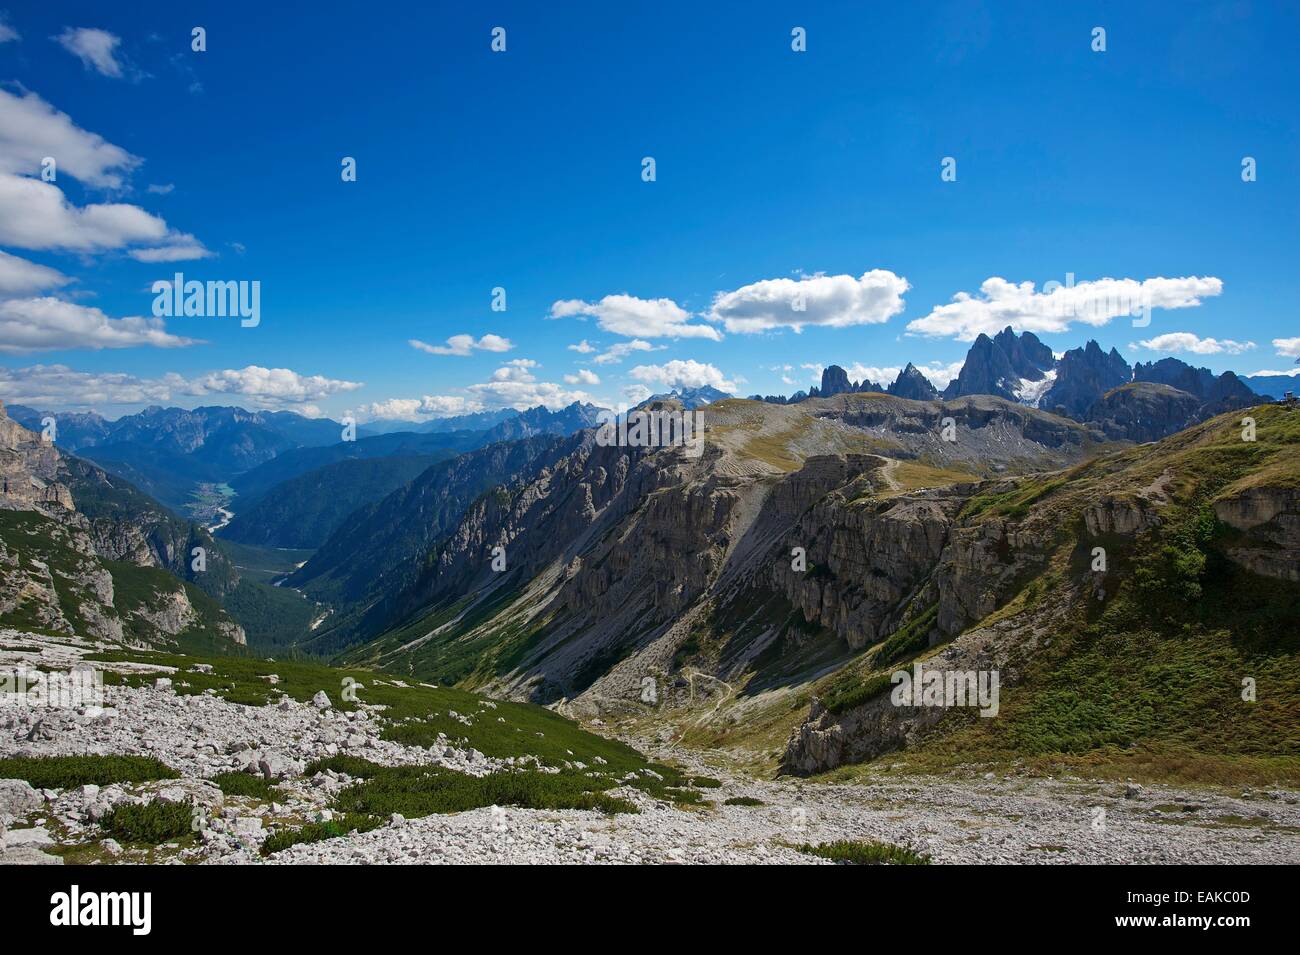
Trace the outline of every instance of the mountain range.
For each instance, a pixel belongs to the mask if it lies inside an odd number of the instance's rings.
[[[289,446],[326,437],[320,426],[228,409],[149,413],[113,428],[79,416],[59,430],[85,454],[123,445],[235,468],[266,458],[233,476],[237,514],[217,535],[169,511],[123,478],[0,415],[0,623],[165,647],[314,656],[606,718],[638,713],[646,678],[662,686],[666,706],[692,708],[700,675],[730,688],[749,725],[776,727],[786,739],[767,755],[789,773],[814,773],[907,746],[941,728],[942,714],[901,712],[880,702],[891,671],[925,657],[965,668],[995,665],[1034,699],[1049,700],[1069,667],[1135,668],[1175,653],[1174,636],[1201,645],[1226,626],[1241,636],[1231,667],[1291,667],[1300,617],[1300,418],[1288,406],[1262,402],[1231,373],[1215,375],[1173,359],[1133,366],[1090,343],[1056,359],[1030,334],[977,338],[963,370],[940,395],[912,364],[884,390],[827,367],[816,395],[777,401],[733,399],[702,388],[654,396],[654,408],[706,406],[704,450],[611,446],[596,440],[597,408],[533,409],[476,432],[388,433],[346,442]],[[1103,660],[1082,635],[1047,644],[1045,634],[1094,634],[1117,643]],[[1100,546],[1123,572],[1099,577],[1088,566]],[[1025,712],[998,732],[1038,732],[1035,713]],[[1238,408],[1248,408],[1262,438],[1244,442]],[[1184,723],[1208,734],[1209,724],[1183,712]],[[1253,646],[1274,656],[1248,663]]]
[[[918,400],[951,399],[974,395],[991,395],[1088,423],[1105,424],[1107,438],[1147,441],[1168,435],[1221,412],[1254,404],[1262,397],[1269,397],[1260,382],[1240,378],[1230,370],[1217,375],[1172,357],[1131,366],[1114,348],[1105,353],[1094,340],[1057,356],[1031,332],[1016,333],[1009,326],[992,337],[982,333],[973,341],[959,372],[940,393],[919,368],[909,362],[888,387],[868,380],[852,381],[843,367],[834,364],[823,369],[820,385],[788,397],[753,395],[752,399],[781,405],[844,394],[877,392]],[[1266,381],[1280,393],[1291,379],[1276,375]],[[1113,413],[1118,403],[1127,409],[1118,417]],[[1113,393],[1126,387],[1123,396]]]

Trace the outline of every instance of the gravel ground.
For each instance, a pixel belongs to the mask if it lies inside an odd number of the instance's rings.
[[[891,776],[885,781],[847,785],[721,777],[722,788],[703,792],[714,805],[682,809],[655,801],[638,790],[612,791],[638,804],[641,813],[610,816],[584,811],[538,811],[496,807],[409,820],[396,817],[372,832],[296,846],[264,860],[256,850],[270,830],[329,818],[328,802],[350,780],[337,774],[300,775],[309,760],[344,751],[385,765],[434,764],[473,774],[497,772],[521,761],[501,761],[441,743],[423,749],[380,740],[381,714],[285,701],[271,706],[247,707],[212,696],[178,696],[166,681],[154,687],[108,687],[108,709],[96,712],[0,706],[0,756],[134,753],[155,757],[182,772],[183,779],[142,784],[39,791],[17,781],[0,781],[0,862],[58,862],[48,850],[64,844],[90,848],[95,861],[238,863],[803,863],[820,861],[794,850],[798,844],[865,838],[912,847],[941,863],[1300,863],[1300,794],[1288,791],[1219,792],[1030,777],[949,779]],[[147,850],[124,848],[104,837],[97,821],[116,803],[190,799],[204,811],[198,844]],[[230,770],[251,770],[280,783],[282,796],[270,804],[224,795],[209,779]],[[45,667],[77,657],[75,648],[16,650],[38,638],[0,632],[0,670],[40,660]],[[760,800],[761,806],[726,806],[723,801],[739,796]],[[180,683],[185,673],[159,670],[155,677]]]

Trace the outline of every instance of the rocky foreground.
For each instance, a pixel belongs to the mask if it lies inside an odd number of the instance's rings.
[[[799,844],[868,839],[907,846],[944,863],[1300,863],[1300,794],[1284,791],[1213,793],[1085,781],[979,777],[957,780],[897,777],[862,785],[724,778],[705,805],[681,808],[629,787],[611,793],[636,803],[638,814],[490,807],[412,820],[394,816],[376,830],[294,846],[264,858],[258,851],[269,833],[331,818],[330,799],[352,780],[333,770],[304,776],[308,762],[341,753],[388,766],[423,764],[479,776],[537,764],[528,758],[492,759],[450,740],[421,748],[380,739],[383,713],[367,706],[343,713],[322,693],[309,703],[285,698],[270,706],[246,706],[212,694],[179,695],[186,672],[159,666],[141,686],[107,686],[104,706],[67,709],[0,704],[0,758],[129,753],[157,758],[180,773],[180,779],[40,791],[21,780],[0,780],[0,863],[57,863],[70,860],[101,863],[790,863],[819,861],[797,851]],[[107,837],[99,823],[115,805],[153,801],[188,802],[196,809],[196,837],[151,847],[124,846]],[[53,639],[0,633],[0,670],[66,664],[83,650]],[[230,771],[253,773],[278,784],[272,801],[223,794],[212,777]],[[122,662],[111,667],[139,676],[146,666]],[[738,797],[758,804],[724,805]]]

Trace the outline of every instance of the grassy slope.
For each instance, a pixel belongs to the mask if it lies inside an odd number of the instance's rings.
[[[126,639],[179,649],[217,653],[240,652],[240,648],[220,633],[216,625],[224,616],[220,604],[199,588],[160,569],[85,556],[72,547],[65,528],[56,521],[33,511],[0,510],[0,538],[21,563],[39,560],[48,566],[62,611],[79,635],[88,632],[84,607],[98,604],[98,596],[74,582],[88,567],[97,565],[109,571],[113,581],[114,605],[100,608],[105,615],[120,619]],[[199,618],[190,628],[174,636],[165,635],[135,613],[159,605],[159,597],[183,590]],[[27,597],[0,617],[0,625],[21,629],[42,629]]]
[[[1071,577],[1086,576],[1093,539],[1087,538],[1080,519],[1085,505],[1104,496],[1135,494],[1167,475],[1171,503],[1161,510],[1161,526],[1131,542],[1107,540],[1107,599],[1082,605],[1046,650],[1028,660],[1024,681],[1003,691],[999,718],[982,719],[954,711],[940,730],[906,758],[913,766],[943,769],[972,764],[1020,764],[1045,771],[1078,770],[1094,774],[1207,782],[1300,782],[1300,585],[1254,575],[1228,560],[1224,552],[1235,532],[1214,520],[1212,502],[1251,486],[1296,486],[1300,481],[1300,415],[1264,407],[1222,416],[1152,446],[1136,448],[1071,469],[1063,479],[1027,479],[1016,491],[972,502],[965,513],[974,520],[1002,517],[1048,520],[1064,530],[1051,569],[993,616],[1005,617]],[[869,663],[820,686],[826,700],[862,688],[890,670],[903,666],[922,651],[879,668]],[[1245,413],[1257,419],[1257,442],[1242,442],[1240,420]],[[1255,680],[1257,701],[1243,701],[1243,679]],[[850,766],[830,775],[852,778],[859,770]]]

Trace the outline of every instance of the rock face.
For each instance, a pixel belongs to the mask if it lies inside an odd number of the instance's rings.
[[[861,762],[916,744],[950,712],[943,706],[897,705],[892,698],[892,687],[866,703],[841,713],[832,713],[820,700],[814,699],[807,719],[795,729],[782,756],[781,772],[804,777],[850,763]],[[999,672],[999,689],[1018,680],[1017,661],[1037,649],[1042,639],[1052,631],[1039,620],[1047,615],[1040,613],[968,631],[926,661],[925,668],[942,672]]]
[[[1009,325],[994,337],[993,342],[1007,357],[1011,367],[1017,376],[1027,381],[1041,381],[1046,373],[1055,367],[1056,361],[1051,349],[1043,343],[1031,332],[1023,332],[1017,335]]]
[[[1106,392],[1129,382],[1133,376],[1130,366],[1114,348],[1108,353],[1102,351],[1095,341],[1089,341],[1085,347],[1068,350],[1058,364],[1056,380],[1041,399],[1040,407],[1082,419],[1090,407]]]
[[[930,382],[910,361],[888,388],[888,393],[895,396],[915,400],[936,400],[940,394]]]
[[[1020,380],[1008,354],[987,335],[981,333],[970,348],[958,377],[951,382],[944,393],[945,399],[980,394],[989,394],[1009,400],[1016,400],[1015,390]]]
[[[808,392],[808,397],[831,397],[836,395],[861,392],[880,392],[884,390],[882,386],[864,379],[862,382],[850,381],[845,369],[837,365],[831,365],[823,369],[820,387],[814,387]],[[793,397],[789,400],[794,401]]]
[[[1242,541],[1228,548],[1228,556],[1256,574],[1294,582],[1300,581],[1300,490],[1294,487],[1256,486],[1233,492],[1214,503],[1216,518],[1242,533]]]
[[[1091,440],[1084,427],[985,395],[941,404],[881,395],[853,394],[783,406],[729,401],[708,416],[703,453],[600,446],[590,432],[567,439],[509,483],[478,493],[459,518],[408,565],[419,569],[409,583],[370,602],[388,616],[378,627],[407,636],[355,647],[355,657],[405,669],[416,657],[430,680],[463,679],[469,670],[448,668],[456,647],[494,648],[507,633],[520,635],[506,667],[500,655],[488,682],[494,692],[546,702],[577,697],[581,703],[633,698],[645,673],[672,671],[678,651],[701,621],[720,607],[741,607],[748,599],[777,601],[846,652],[882,637],[932,604],[943,606],[942,627],[962,627],[984,599],[976,575],[953,570],[940,586],[933,570],[951,546],[954,518],[975,486],[894,496],[894,454],[956,469],[983,469],[1034,462],[1049,469],[1080,458]],[[732,645],[727,666],[736,665],[777,636],[775,630]],[[315,639],[347,651],[366,637],[338,626]],[[811,453],[803,448],[878,447],[882,453]],[[793,571],[790,553],[803,547],[809,572]],[[402,518],[395,498],[392,526],[415,524],[417,517]],[[941,437],[947,418],[956,432],[954,442]],[[967,554],[964,542],[952,554]]]
[[[543,434],[567,435],[579,430],[596,426],[602,409],[590,403],[574,402],[569,406],[553,412],[543,406],[532,408],[496,425],[485,434],[482,443],[487,444],[503,441],[511,441]]]
[[[979,335],[969,350],[961,371],[945,390],[944,397],[949,398],[988,393],[1012,401],[1019,400],[1028,387],[1045,379],[1056,365],[1051,350],[1029,331],[1018,335],[1009,326],[992,338],[984,334]]]
[[[74,508],[70,489],[58,480],[59,456],[53,445],[37,434],[26,429],[8,417],[4,404],[0,400],[0,505],[23,509],[37,505],[53,505],[70,511]]]
[[[898,628],[910,599],[930,577],[945,548],[954,517],[965,499],[959,494],[938,494],[918,499],[903,497],[852,505],[848,494],[871,489],[849,484],[849,488],[827,494],[805,512],[786,537],[786,545],[805,547],[812,572],[794,570],[788,561],[772,561],[771,586],[783,593],[808,621],[826,627],[854,650],[869,646]]]
[[[1260,400],[1230,371],[1215,378],[1207,369],[1195,369],[1175,359],[1166,359],[1151,365],[1138,365],[1135,369],[1135,380],[1105,393],[1081,417],[1112,440],[1155,441],[1224,412],[1254,405]],[[1152,378],[1166,378],[1179,384],[1159,383]]]
[[[1216,376],[1209,369],[1193,367],[1177,359],[1167,358],[1151,363],[1134,365],[1133,380],[1163,384],[1192,395],[1200,400],[1196,420],[1203,420],[1224,412],[1258,404],[1259,398],[1235,373],[1228,371]]]
[[[214,634],[237,643],[245,643],[244,631],[222,611],[199,612],[181,581],[161,571],[189,570],[190,544],[207,545],[214,581],[222,579],[224,558],[204,533],[168,514],[138,492],[79,459],[68,457],[37,435],[8,418],[0,404],[0,510],[13,512],[0,523],[0,618],[62,632],[122,641],[126,635],[173,638],[202,624]],[[128,602],[123,604],[105,560],[123,561],[141,569]],[[71,488],[77,488],[78,508]]]
[[[1154,441],[1181,430],[1199,420],[1202,403],[1196,396],[1169,386],[1147,382],[1133,382],[1111,390],[1093,403],[1086,413],[1086,419],[1099,428],[1108,439],[1144,442]]]

